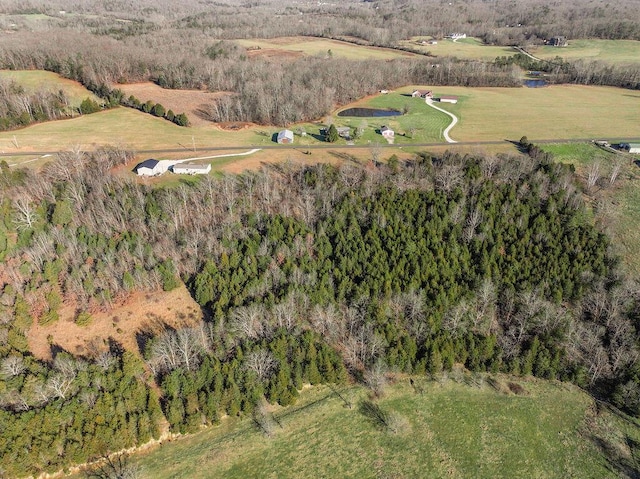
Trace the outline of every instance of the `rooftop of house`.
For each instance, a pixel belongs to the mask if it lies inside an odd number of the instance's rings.
[[[156,167],[158,165],[159,161],[154,159],[147,159],[136,166],[137,169],[142,168],[148,168],[152,169]]]

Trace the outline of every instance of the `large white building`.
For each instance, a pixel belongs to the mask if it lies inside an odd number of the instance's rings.
[[[154,176],[162,174],[167,170],[163,166],[158,160],[152,159],[148,159],[138,164],[135,168],[135,170],[138,176]]]

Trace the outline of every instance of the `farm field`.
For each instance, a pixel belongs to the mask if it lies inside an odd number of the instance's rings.
[[[283,409],[274,407],[274,416],[282,426],[269,438],[264,437],[249,419],[224,420],[221,425],[158,447],[151,451],[134,457],[145,477],[164,478],[230,478],[261,477],[265,478],[334,477],[378,478],[385,477],[413,478],[418,477],[443,478],[546,477],[615,478],[628,459],[630,465],[636,451],[630,450],[628,444],[637,444],[637,426],[606,412],[594,416],[593,399],[573,386],[536,380],[515,379],[524,389],[524,394],[516,395],[507,389],[508,378],[498,377],[491,387],[485,380],[466,376],[466,382],[479,381],[472,386],[445,379],[438,382],[414,379],[424,390],[423,395],[415,393],[406,379],[388,388],[385,397],[377,403],[384,412],[399,415],[401,424],[396,433],[380,429],[366,414],[362,406],[367,397],[366,391],[359,387],[341,388],[341,395],[354,406],[351,410],[329,387],[315,387],[302,393],[299,404]],[[598,439],[603,448],[610,446],[620,457],[607,457],[594,445]]]
[[[545,88],[490,88],[438,87],[435,92],[460,96],[458,105],[438,105],[459,116],[459,122],[450,133],[456,141],[475,141],[505,139],[518,139],[525,134],[530,139],[557,139],[588,138],[601,136],[613,138],[640,137],[640,93],[617,88],[570,85],[555,85]],[[403,89],[398,92],[410,92],[413,87]]]
[[[143,82],[145,83],[123,84],[117,84],[112,86],[123,91],[127,97],[132,95],[143,103],[149,100],[163,105],[166,110],[172,109],[175,114],[186,113],[192,126],[212,125],[210,121],[203,119],[200,110],[206,109],[207,105],[215,101],[219,97],[228,94],[224,92],[218,92],[214,93],[201,90],[185,90],[165,89],[151,82]]]
[[[611,139],[640,137],[640,93],[619,88],[567,85],[556,85],[545,88],[494,88],[432,87],[436,96],[443,94],[458,95],[458,104],[437,104],[459,117],[459,122],[449,133],[455,141],[477,141],[516,140],[525,135],[531,140],[605,137]],[[119,145],[136,150],[149,149],[184,149],[186,154],[212,147],[255,147],[274,146],[273,135],[281,128],[246,124],[222,125],[206,122],[186,128],[135,110],[123,107],[71,119],[37,124],[21,129],[0,133],[0,153],[23,153],[25,159],[29,159],[29,152],[63,150],[76,147],[92,149],[102,145]],[[431,108],[420,99],[409,97],[415,86],[408,86],[386,95],[374,95],[336,109],[330,117],[337,125],[354,128],[366,124],[364,135],[355,141],[356,145],[368,147],[386,143],[377,130],[385,124],[396,131],[395,145],[408,147],[412,144],[443,142],[442,132],[451,121],[448,116]],[[145,91],[154,102],[161,100],[177,112],[184,110],[180,106],[193,107],[210,95],[206,92],[163,90],[153,84],[133,86],[141,97]],[[294,146],[327,145],[319,134],[320,128],[330,120],[324,117],[318,121],[288,126],[294,131],[306,130],[306,137],[296,136]],[[372,118],[338,117],[338,113],[348,107],[366,107],[405,110],[405,116]],[[47,72],[8,72],[27,87],[51,80],[58,87],[67,81]],[[88,91],[72,82],[78,99],[84,98]],[[346,140],[340,139],[336,145],[344,145]],[[9,157],[8,163],[19,162]]]
[[[248,49],[259,47],[259,49],[248,50],[248,56],[262,56],[284,58],[293,58],[304,55],[313,56],[317,55],[326,56],[330,50],[333,57],[357,60],[368,59],[379,59],[383,60],[415,55],[411,53],[399,51],[392,49],[357,45],[347,42],[322,38],[306,37],[282,37],[270,39],[241,39],[233,41]]]
[[[43,90],[55,92],[63,90],[71,102],[73,106],[78,107],[82,101],[88,97],[98,102],[101,100],[79,83],[75,81],[63,78],[58,74],[51,72],[39,70],[0,70],[0,79],[12,80],[21,85],[27,93]]]
[[[595,60],[611,63],[620,64],[640,63],[640,41],[630,40],[577,39],[568,41],[568,46],[559,48],[558,47],[544,46],[532,47],[527,50],[534,55],[546,59],[551,59],[559,56],[563,58],[572,60],[576,59]]]
[[[399,46],[413,49],[425,53],[429,52],[433,56],[437,57],[450,56],[462,59],[474,59],[490,61],[500,56],[511,56],[517,53],[513,48],[506,46],[496,46],[484,44],[481,40],[471,37],[459,39],[455,42],[450,38],[438,39],[437,44],[433,45],[427,44],[423,45],[419,42],[432,40],[432,37],[424,37],[420,36],[398,42]]]
[[[121,145],[135,149],[174,148],[184,148],[188,151],[203,145],[212,146],[233,146],[266,143],[267,139],[257,134],[255,129],[243,129],[236,131],[224,131],[214,126],[185,128],[130,108],[117,108],[72,119],[42,123],[25,128],[0,134],[0,151],[15,151],[14,136],[20,146],[19,151],[33,151],[66,149],[77,144],[84,148],[93,148],[103,145]]]

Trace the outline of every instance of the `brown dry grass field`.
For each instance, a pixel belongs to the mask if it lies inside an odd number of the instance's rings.
[[[181,286],[170,292],[133,293],[125,303],[109,311],[97,312],[91,315],[91,320],[87,326],[79,326],[73,320],[74,307],[70,306],[63,307],[60,311],[60,319],[47,325],[33,324],[28,333],[29,350],[39,359],[50,360],[52,356],[52,345],[56,345],[76,355],[86,355],[92,352],[106,350],[108,338],[112,338],[121,344],[127,350],[139,353],[135,334],[141,331],[158,331],[165,325],[172,327],[182,327],[193,324],[202,317],[200,308],[191,297],[185,286]]]
[[[199,111],[206,107],[222,96],[229,94],[224,92],[209,92],[202,90],[176,90],[163,88],[151,82],[145,82],[141,83],[112,85],[123,91],[127,97],[132,95],[143,103],[149,100],[163,105],[166,110],[172,109],[175,114],[186,113],[192,126],[210,125],[211,122],[201,118]]]
[[[245,39],[233,40],[238,44],[248,49],[248,56],[263,56],[281,58],[294,58],[305,55],[314,56],[326,56],[330,53],[332,57],[358,60],[367,59],[380,59],[384,60],[410,56],[415,56],[415,54],[387,48],[358,45],[344,41],[313,37],[280,37],[271,39]],[[277,55],[277,51],[284,52]]]

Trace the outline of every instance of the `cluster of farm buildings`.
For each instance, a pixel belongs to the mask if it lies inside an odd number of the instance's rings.
[[[171,165],[170,162],[153,159],[148,159],[136,165],[135,170],[138,176],[157,176],[169,171],[171,171],[176,174],[184,174],[188,175],[207,174],[211,171],[211,164],[178,163]]]

